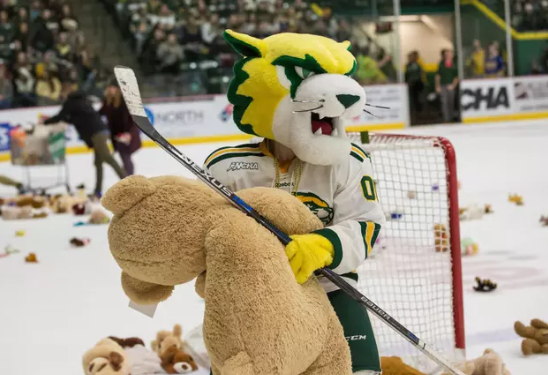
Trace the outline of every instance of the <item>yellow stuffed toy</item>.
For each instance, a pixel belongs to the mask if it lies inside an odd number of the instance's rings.
[[[296,374],[333,375],[352,375],[349,349],[339,321],[324,292],[314,277],[301,285],[295,281],[282,244],[266,229],[227,202],[210,188],[196,181],[175,177],[157,177],[148,179],[141,176],[133,176],[120,181],[107,192],[102,201],[103,205],[114,214],[108,234],[111,253],[122,270],[122,286],[129,298],[139,304],[154,304],[169,298],[175,285],[186,283],[198,277],[196,286],[206,303],[203,327],[204,339],[210,358],[214,375]],[[239,196],[282,230],[296,236],[321,228],[322,224],[300,200],[281,190],[266,188],[254,188],[237,192]]]

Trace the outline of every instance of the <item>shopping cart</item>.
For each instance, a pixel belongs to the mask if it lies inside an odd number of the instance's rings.
[[[48,190],[59,187],[65,187],[68,193],[71,192],[69,181],[69,171],[66,159],[66,143],[64,127],[52,127],[46,130],[44,126],[35,126],[29,130],[25,130],[21,127],[15,127],[10,132],[10,148],[12,165],[22,167],[24,189],[28,191],[40,191],[44,193]]]

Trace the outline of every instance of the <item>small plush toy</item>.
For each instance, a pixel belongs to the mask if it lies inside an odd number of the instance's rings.
[[[423,373],[404,363],[402,359],[396,356],[390,357],[381,357],[381,366],[383,375],[427,375]]]
[[[12,254],[15,254],[20,252],[20,251],[12,246],[13,245],[7,244],[4,249],[4,253],[0,253],[0,258],[6,257]]]
[[[413,190],[414,191],[408,191],[407,194],[407,198],[410,199],[416,199],[417,197],[417,192]]]
[[[521,196],[517,194],[510,194],[508,198],[508,201],[512,203],[514,203],[519,206],[524,205],[523,200],[522,196]]]
[[[531,326],[526,326],[517,320],[514,325],[515,332],[520,336],[524,338],[521,348],[524,355],[528,356],[532,354],[548,354],[548,323],[545,322],[539,319],[534,319],[530,321]]]
[[[179,349],[174,345],[165,350],[160,356],[162,368],[169,374],[183,374],[190,373],[197,370],[198,368],[192,357],[183,351]]]
[[[461,254],[466,256],[475,255],[479,252],[479,247],[477,243],[475,242],[470,238],[465,238],[461,239]]]
[[[20,196],[16,201],[16,202],[17,207],[22,207],[29,206],[35,209],[39,209],[44,207],[47,205],[47,201],[44,197],[36,196]]]
[[[447,229],[445,225],[441,224],[437,224],[434,226],[435,248],[436,252],[447,252],[449,248],[448,230]]]
[[[157,332],[156,339],[151,342],[151,349],[157,353],[161,356],[163,352],[169,348],[169,347],[174,346],[178,349],[180,349],[183,347],[182,334],[182,328],[179,324],[175,324],[172,331],[164,330]]]
[[[69,243],[75,247],[83,247],[90,243],[90,239],[86,238],[81,239],[77,238],[72,238]]]
[[[206,185],[198,181],[172,176],[148,178],[141,176],[130,176],[118,182],[108,190],[102,201],[103,205],[114,214],[108,232],[110,251],[122,270],[122,286],[127,296],[136,304],[151,305],[169,298],[175,285],[187,283],[198,277],[197,288],[205,298],[205,314],[203,320],[204,341],[208,350],[213,374],[267,374],[275,367],[278,373],[290,375],[352,375],[349,348],[339,321],[324,291],[314,276],[301,285],[296,281],[284,251],[284,246],[266,229],[234,207]],[[282,230],[291,235],[307,233],[323,228],[321,221],[297,198],[282,190],[269,188],[254,188],[238,191],[238,196]]]
[[[475,220],[480,219],[486,214],[492,213],[491,205],[486,205],[482,206],[477,204],[471,204],[467,206],[459,209],[460,216],[460,220]]]
[[[75,216],[81,216],[85,214],[86,212],[86,204],[82,202],[81,202],[74,204],[72,207],[72,211]]]
[[[143,341],[139,338],[135,337],[123,339],[111,336],[108,338],[119,344],[124,350],[128,357],[128,359],[131,365],[131,375],[148,375],[152,374],[165,373],[165,372],[161,365],[161,360],[156,353],[147,349]]]
[[[91,213],[89,220],[89,224],[99,225],[100,224],[108,224],[110,220],[106,212],[101,208],[94,208],[92,212]]]
[[[127,356],[123,348],[117,343],[109,338],[105,338],[98,342],[95,347],[86,352],[83,356],[82,361],[83,368],[86,375],[130,375],[131,369]]]
[[[462,364],[457,366],[463,372],[468,375],[511,375],[510,371],[506,367],[504,362],[500,356],[495,352],[491,349],[486,349],[481,357],[468,361]],[[440,375],[451,375],[450,373],[444,372]]]
[[[542,225],[544,226],[548,226],[548,216],[544,217],[546,216],[541,216],[540,220],[539,220]]]
[[[26,257],[25,258],[25,262],[30,263],[38,263],[37,257],[35,253],[28,253],[30,254]]]
[[[478,285],[474,286],[474,290],[480,292],[490,292],[496,289],[497,288],[497,284],[488,279],[483,279],[483,281],[480,277],[476,277],[475,279]]]

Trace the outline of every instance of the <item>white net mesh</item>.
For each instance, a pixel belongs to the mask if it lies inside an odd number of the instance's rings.
[[[359,134],[350,134],[351,140],[371,154],[378,197],[388,220],[369,259],[359,269],[359,290],[422,340],[450,359],[455,360],[459,357],[455,334],[453,276],[453,258],[451,244],[450,202],[447,191],[457,194],[457,186],[450,187],[449,183],[445,149],[437,138],[424,138],[405,136],[370,135],[370,144],[362,144]],[[383,322],[373,317],[373,325],[381,356],[397,355],[410,365],[425,372],[433,371],[437,366]]]

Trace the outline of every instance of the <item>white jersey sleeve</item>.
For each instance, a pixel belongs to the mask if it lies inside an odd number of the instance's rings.
[[[336,177],[340,183],[334,197],[334,217],[331,225],[316,232],[330,240],[334,247],[334,260],[329,267],[339,274],[344,274],[354,271],[360,266],[370,253],[379,234],[381,227],[385,222],[385,216],[378,201],[373,177],[370,156],[354,144],[348,164],[344,164],[337,170]]]

